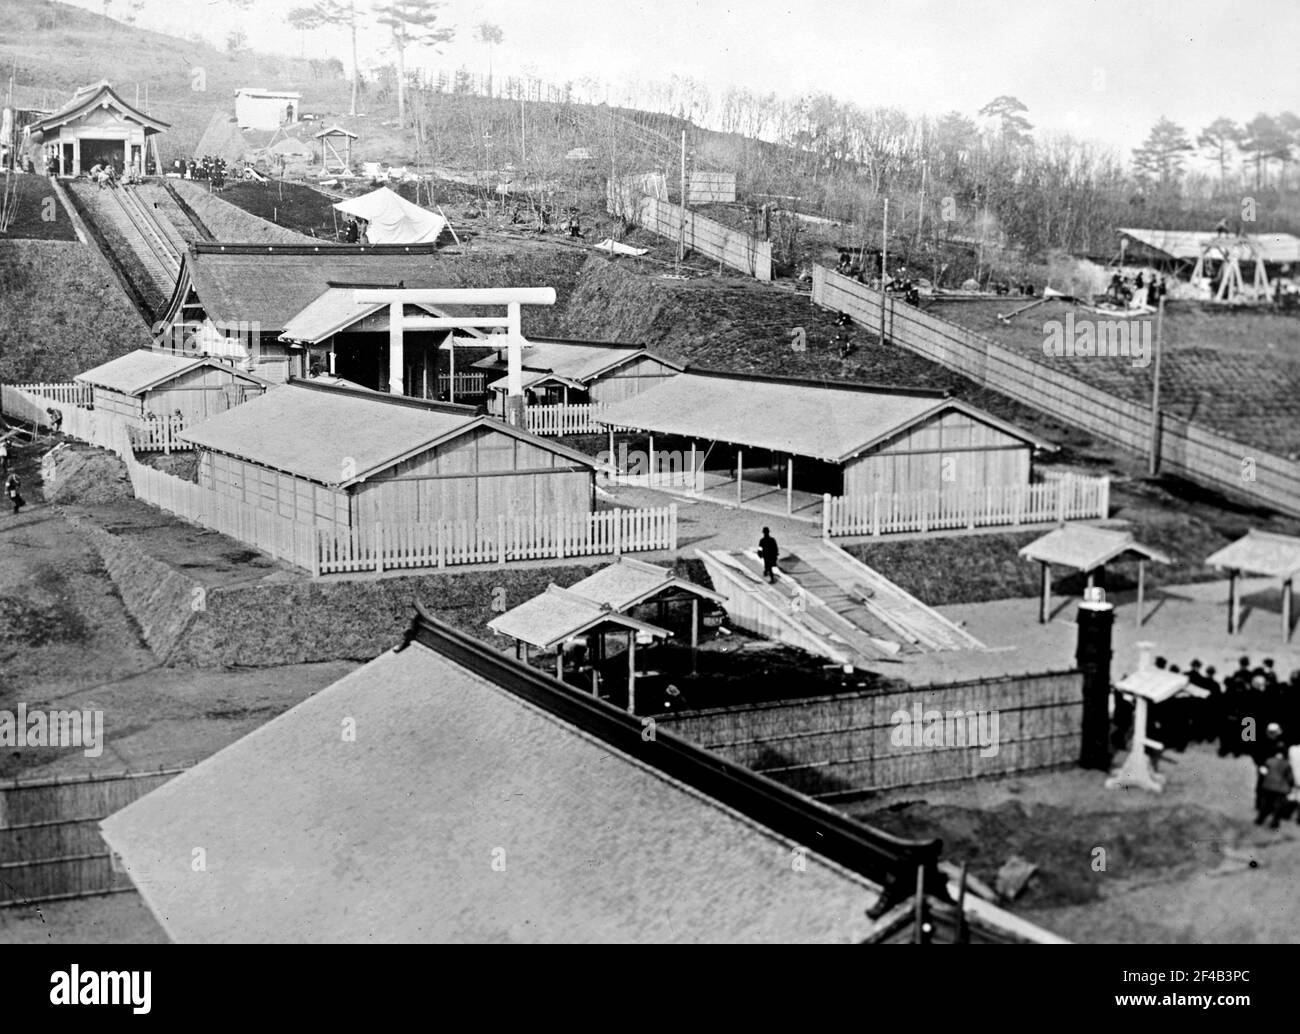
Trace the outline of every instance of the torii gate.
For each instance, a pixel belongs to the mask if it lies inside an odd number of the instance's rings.
[[[508,365],[505,415],[508,424],[523,425],[525,403],[522,382],[522,348],[525,343],[521,327],[521,306],[525,304],[538,305],[554,305],[556,300],[556,290],[548,288],[372,289],[358,290],[354,297],[359,305],[389,304],[389,392],[402,395],[405,373],[404,330],[453,330],[471,328],[505,328]],[[446,317],[404,315],[404,307],[407,303],[421,305],[506,306],[506,316],[479,315]]]

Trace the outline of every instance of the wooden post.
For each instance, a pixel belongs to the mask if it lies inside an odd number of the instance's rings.
[[[1238,594],[1237,578],[1238,574],[1236,570],[1229,570],[1229,599],[1228,630],[1229,634],[1235,634],[1237,629],[1238,609]]]
[[[669,546],[670,550],[675,552],[678,548],[677,533],[677,504],[674,502],[669,504]]]
[[[1144,560],[1139,559],[1138,564],[1138,578],[1137,597],[1136,620],[1136,627],[1141,628],[1143,621],[1144,597],[1144,575],[1145,565]]]
[[[646,487],[655,487],[656,481],[655,477],[656,467],[653,435],[649,435],[648,440],[649,464],[647,475]]]
[[[681,131],[681,207],[679,225],[679,238],[677,258],[678,263],[684,260],[685,246],[685,233],[687,214],[686,150],[686,130]]]
[[[1086,587],[1089,591],[1094,587],[1095,581],[1096,569],[1087,571],[1086,582]]]
[[[887,260],[887,242],[889,202],[887,196],[884,200],[883,214],[882,238],[881,278],[880,283],[881,298],[880,317],[880,340],[883,345],[885,338],[885,295]]]
[[[1165,297],[1160,297],[1156,319],[1156,333],[1154,353],[1150,438],[1149,475],[1154,477],[1158,473],[1159,465],[1160,423],[1160,412],[1159,408],[1162,332]]]
[[[1292,589],[1292,580],[1289,576],[1283,585],[1282,594],[1282,630],[1284,643],[1290,641],[1291,633]]]
[[[787,466],[787,514],[793,514],[793,456],[789,456]]]
[[[738,507],[742,505],[743,499],[743,449],[738,448],[737,453],[737,490],[736,495]]]
[[[693,493],[699,494],[699,478],[697,468],[697,460],[696,443],[692,439],[691,446],[691,464],[692,482],[691,487]]]
[[[924,877],[925,873],[924,866],[918,865],[917,869],[914,920],[914,934],[913,943],[923,943],[923,929],[925,913]]]
[[[609,441],[609,446],[610,464],[614,471],[618,471],[617,463],[615,454],[614,431],[611,426],[608,433]],[[615,480],[611,475],[611,481]]]
[[[691,608],[691,659],[692,665],[691,672],[694,676],[697,672],[698,637],[699,617],[699,597],[692,597]]]
[[[398,300],[389,303],[389,318],[390,326],[389,335],[388,392],[399,395],[404,394],[404,376],[405,372],[403,330],[403,303]]]
[[[1041,567],[1041,596],[1039,624],[1045,624],[1049,621],[1051,588],[1050,575],[1050,565],[1045,561],[1040,561]]]
[[[556,647],[556,676],[558,680],[563,681],[564,675],[563,652],[563,642]]]
[[[636,633],[634,629],[628,629],[628,714],[635,714],[635,694],[636,674],[635,659]]]

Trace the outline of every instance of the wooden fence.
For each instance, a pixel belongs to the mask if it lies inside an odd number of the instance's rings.
[[[1123,399],[1025,354],[1004,347],[980,334],[907,304],[895,293],[883,293],[819,265],[813,268],[813,303],[848,314],[868,330],[906,348],[962,374],[982,385],[1136,452],[1148,453],[1151,440],[1150,407]],[[1164,413],[1159,426],[1158,451],[1161,471],[1241,496],[1289,514],[1300,515],[1300,463],[1248,445]]]
[[[184,768],[172,768],[151,772],[10,781],[0,785],[0,906],[65,899],[134,889],[128,877],[114,868],[111,853],[99,833],[98,822],[169,780]]]
[[[603,432],[608,429],[597,421],[607,407],[602,403],[584,404],[528,406],[525,410],[528,431],[540,435],[560,435]]]
[[[772,245],[742,232],[686,210],[684,227],[685,247],[763,281],[772,280]],[[626,184],[610,179],[607,190],[607,210],[612,214],[620,214],[648,230],[675,241],[683,233],[683,208],[660,198],[642,194],[631,184],[638,178],[634,177]]]
[[[823,497],[823,536],[875,535],[995,526],[1014,526],[1055,521],[1104,518],[1109,515],[1109,479],[1066,474],[1040,483],[1017,486],[991,486],[963,491],[929,491],[849,497]]]
[[[161,419],[145,420],[128,424],[128,428],[134,450],[138,452],[161,451],[168,454],[174,450],[191,450],[193,446],[179,437],[181,432],[187,427],[184,418],[170,417]]]
[[[13,385],[16,389],[36,396],[71,405],[89,407],[93,402],[93,392],[91,386],[78,382],[60,382],[58,383],[32,383]]]
[[[484,395],[486,391],[486,373],[480,372],[456,373],[454,379],[455,395],[458,397],[462,395]],[[452,385],[452,377],[446,373],[438,375],[437,382],[438,393],[443,394],[450,392]]]
[[[623,552],[677,549],[677,506],[658,508],[511,518],[502,516],[494,520],[374,524],[340,534],[251,507],[211,489],[140,463],[134,455],[140,426],[111,415],[63,405],[65,433],[116,452],[126,464],[136,498],[309,571],[314,576],[331,573],[417,568],[586,555],[618,555]],[[3,384],[0,395],[4,411],[24,420],[48,419],[34,397]]]
[[[318,572],[322,574],[438,567],[460,564],[487,563],[594,555],[620,555],[625,552],[677,549],[677,506],[648,509],[625,509],[534,518],[501,516],[494,520],[377,524],[343,533],[320,529]]]
[[[896,787],[918,786],[1078,763],[1082,741],[1082,675],[1068,671],[783,701],[656,716],[657,723],[732,762],[741,764],[811,796],[828,798]],[[949,724],[934,725],[934,716],[961,714]],[[996,750],[980,749],[981,742],[996,743]]]

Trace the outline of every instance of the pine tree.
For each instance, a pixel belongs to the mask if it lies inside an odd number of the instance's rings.
[[[405,88],[406,84],[405,55],[408,46],[428,46],[436,48],[438,44],[449,42],[454,38],[454,28],[437,28],[438,13],[445,4],[439,0],[389,0],[376,6],[375,13],[378,21],[390,29],[397,60],[398,123],[400,127],[405,127]]]

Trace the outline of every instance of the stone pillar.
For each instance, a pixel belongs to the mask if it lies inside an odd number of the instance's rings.
[[[1110,717],[1109,710],[1111,681],[1112,635],[1114,608],[1110,603],[1085,601],[1078,606],[1077,623],[1076,665],[1083,674],[1083,699],[1080,767],[1110,772],[1112,759],[1110,740]]]

